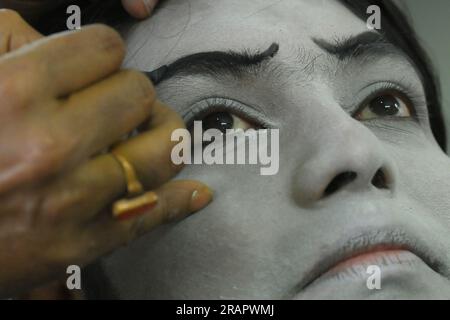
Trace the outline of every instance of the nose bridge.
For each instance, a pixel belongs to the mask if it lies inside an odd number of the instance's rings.
[[[293,188],[295,200],[303,206],[312,204],[321,199],[334,194],[343,189],[354,191],[373,188],[393,190],[394,174],[395,170],[392,162],[376,136],[366,127],[343,112],[339,115],[335,114],[333,119],[327,118],[314,138],[312,152],[299,163],[293,179]]]

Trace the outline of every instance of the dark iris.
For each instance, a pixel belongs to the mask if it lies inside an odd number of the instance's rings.
[[[391,116],[395,115],[399,112],[400,108],[400,105],[396,97],[392,95],[381,95],[372,100],[369,105],[370,110],[375,114],[381,116]]]
[[[209,115],[205,117],[202,121],[203,129],[205,131],[209,129],[217,129],[221,131],[221,132],[225,134],[227,129],[232,129],[234,124],[234,122],[233,118],[231,114],[226,112],[218,112]]]

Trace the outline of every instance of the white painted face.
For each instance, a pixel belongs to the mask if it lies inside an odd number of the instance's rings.
[[[324,41],[332,44],[368,31],[366,24],[337,1],[328,0],[206,0],[166,1],[153,18],[132,26],[125,34],[129,49],[126,66],[149,71],[187,55],[211,51],[262,52],[275,42],[279,44],[279,53],[257,67],[240,69],[240,73],[221,70],[205,73],[203,68],[191,68],[165,80],[157,88],[160,99],[182,114],[193,113],[192,106],[201,102],[211,112],[227,112],[262,127],[261,119],[266,119],[280,130],[280,170],[276,176],[260,176],[259,167],[240,165],[193,165],[186,168],[179,177],[204,181],[216,191],[215,201],[206,209],[180,222],[161,228],[104,259],[100,265],[109,285],[108,294],[122,298],[213,298],[389,298],[450,298],[450,161],[437,145],[430,131],[424,92],[418,75],[405,57],[383,44],[374,50],[340,60],[318,45]],[[369,290],[366,285],[368,265],[379,265],[381,272],[381,290]],[[366,251],[372,251],[372,255],[362,256],[333,267],[340,261]]]

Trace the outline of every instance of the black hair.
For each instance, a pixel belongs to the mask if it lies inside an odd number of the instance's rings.
[[[357,16],[365,21],[368,17],[367,8],[372,5],[379,6],[381,13],[381,28],[380,32],[392,43],[403,51],[410,59],[418,72],[420,76],[425,90],[431,128],[437,142],[444,151],[446,150],[446,132],[441,107],[440,90],[438,78],[434,73],[429,58],[417,40],[417,36],[411,25],[405,15],[392,0],[338,0],[349,9]],[[123,9],[119,0],[79,0],[74,2],[82,8],[83,16],[83,22],[88,23],[104,23],[113,26],[130,19]],[[63,30],[65,27],[65,6],[60,6],[34,26],[38,29],[45,34]]]

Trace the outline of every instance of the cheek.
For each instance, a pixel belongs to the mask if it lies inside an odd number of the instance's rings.
[[[282,237],[293,226],[283,214],[289,211],[287,197],[288,193],[283,191],[282,180],[279,176],[265,177],[259,175],[259,167],[231,165],[187,165],[177,178],[186,179],[197,179],[210,185],[215,192],[215,199],[207,208],[172,226],[165,231],[163,241],[147,238],[147,243],[159,243],[141,250],[149,257],[151,271],[156,271],[148,276],[157,282],[162,281],[165,287],[169,286],[199,297],[205,296],[215,297],[218,293],[229,295],[243,294],[243,297],[267,297],[271,297],[273,281],[272,271],[277,270],[279,263],[283,257],[283,252],[274,248]],[[167,276],[159,271],[167,269],[167,265],[180,267],[180,272]],[[243,291],[233,292],[232,287],[239,287]],[[210,287],[214,287],[214,292],[207,293]],[[284,276],[277,276],[279,282]],[[253,293],[254,287],[259,289]]]
[[[215,193],[214,200],[208,207],[181,223],[186,230],[204,230],[205,241],[211,244],[224,244],[243,256],[243,260],[261,250],[267,250],[282,235],[292,228],[293,223],[299,223],[301,215],[298,208],[293,206],[290,197],[290,181],[289,176],[293,173],[280,163],[280,173],[273,176],[260,176],[260,165],[188,165],[180,174],[181,179],[196,179],[202,181],[211,186]],[[183,234],[188,237],[196,232],[187,232]],[[284,154],[279,154],[281,160]]]
[[[405,143],[402,148],[392,148],[392,152],[395,156],[399,172],[399,192],[421,204],[434,216],[440,218],[440,223],[445,223],[450,229],[450,159],[436,146],[428,143],[427,147],[423,147],[425,143],[419,148]]]
[[[260,171],[261,165],[236,165],[232,164],[216,165],[202,165],[187,165],[177,178],[199,180],[207,184],[213,189],[215,194],[214,201],[211,205],[204,210],[209,212],[222,222],[239,224],[243,228],[246,223],[250,229],[258,219],[262,219],[266,214],[266,210],[271,211],[275,208],[279,207],[284,200],[278,197],[283,194],[287,195],[287,182],[282,178],[281,169],[278,174],[271,176],[261,176]],[[210,219],[209,214],[205,214],[205,219]],[[261,211],[262,207],[267,209]],[[280,170],[282,166],[280,163]]]

